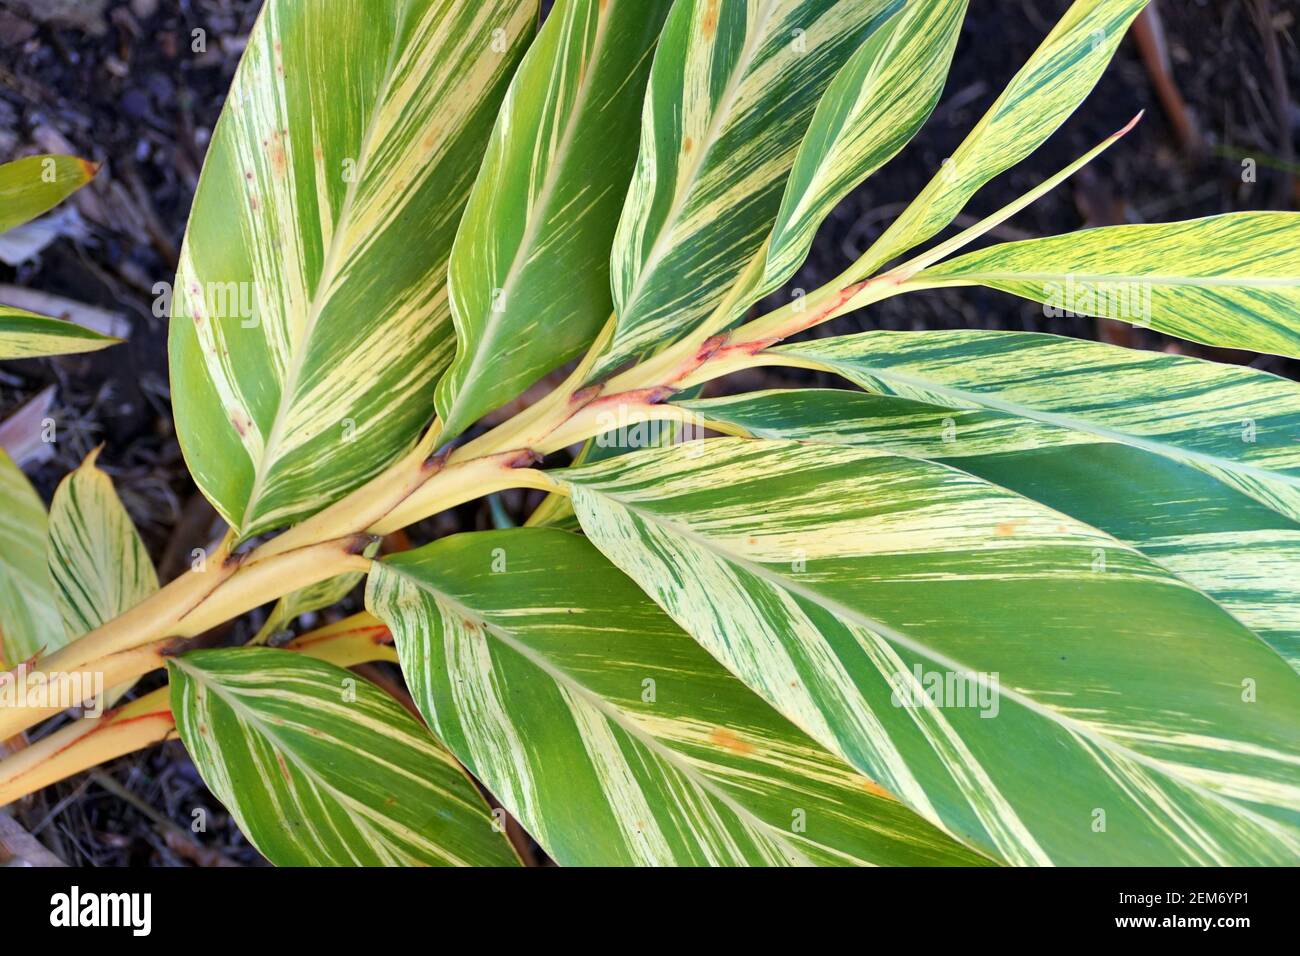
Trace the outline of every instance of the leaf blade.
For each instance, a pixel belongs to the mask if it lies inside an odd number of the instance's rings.
[[[120,343],[121,339],[107,336],[69,321],[47,317],[24,310],[0,305],[0,360],[21,359],[96,351]]]
[[[1300,354],[1300,324],[1293,319],[1300,301],[1300,213],[1243,212],[1178,223],[1121,225],[992,246],[939,264],[917,274],[917,282],[975,283],[1049,305],[1048,315],[1079,314],[1107,317],[1204,344],[1296,357]]]
[[[924,0],[903,8],[852,55],[823,94],[795,160],[772,233],[762,279],[752,299],[768,294],[792,275],[806,256],[818,227],[839,201],[900,151],[930,116],[941,95],[967,7],[967,0]]]
[[[834,3],[827,0],[762,0],[749,4],[720,4],[714,0],[676,0],[662,34],[643,113],[640,155],[614,242],[611,271],[617,326],[613,341],[592,372],[595,377],[698,324],[723,301],[732,285],[761,252],[777,213],[786,179],[820,95],[849,55],[903,5],[897,0],[866,0],[860,3]]]
[[[99,165],[76,157],[61,155],[38,155],[0,164],[0,233],[30,221],[50,209],[89,182],[98,171]]]
[[[170,365],[180,441],[191,471],[215,507],[244,537],[297,521],[350,491],[409,448],[430,417],[434,386],[454,347],[443,279],[452,238],[501,97],[535,21],[535,4],[525,0],[462,4],[409,0],[382,17],[360,0],[309,6],[274,0],[263,7],[209,149],[182,251],[170,330]]]
[[[79,467],[61,481],[51,502],[47,556],[67,639],[75,639],[130,609],[158,590],[159,583],[152,561],[109,476],[96,466],[99,450],[94,450]]]
[[[457,332],[457,356],[437,387],[437,401],[445,442],[457,437],[470,423],[524,391],[528,386],[590,345],[611,312],[608,253],[634,163],[639,129],[637,108],[646,86],[652,53],[669,5],[653,0],[566,0],[556,5],[512,80],[452,250],[449,272],[450,305]]]
[[[501,833],[495,831],[485,804],[453,759],[414,720],[383,692],[339,667],[289,651],[241,648],[201,651],[170,659],[171,705],[180,735],[204,778],[261,853],[278,865],[518,865],[518,861]],[[346,687],[355,686],[355,702],[342,703]]]
[[[0,600],[0,661],[7,670],[40,654],[57,648],[66,642],[55,600],[54,588],[45,559],[45,551],[48,525],[45,506],[30,483],[5,452],[0,448]]]
[[[969,200],[984,184],[1027,157],[1056,130],[1095,86],[1131,23],[1145,6],[1148,0],[1076,0],[941,170],[853,267],[858,278],[865,278],[897,256],[933,237],[954,219]]]
[[[1300,847],[1296,674],[1273,651],[1210,601],[1115,539],[1001,489],[942,466],[862,449],[716,438],[704,446],[628,456],[563,474],[587,536],[717,658],[774,706],[930,819],[942,820],[965,841],[1012,863],[1180,861],[1284,862]],[[1269,713],[1238,698],[1246,675],[1272,687]],[[973,675],[971,706],[942,695],[950,675]],[[1093,829],[1095,807],[1103,807],[1111,823],[1108,837]],[[929,674],[938,674],[939,698],[928,699]],[[1104,574],[1091,570],[1097,548],[1105,554]]]
[[[983,862],[922,822],[788,724],[713,661],[583,539],[557,530],[519,529],[460,535],[378,562],[368,587],[368,605],[390,623],[414,697],[433,727],[561,865],[714,865],[815,863],[976,863]]]
[[[945,406],[894,397],[837,390],[772,391],[684,403],[709,421],[738,426],[755,437],[871,447],[946,464],[1039,502],[1119,538],[1210,596],[1300,671],[1300,523],[1284,517],[1200,471],[1146,451],[1117,443],[1098,443],[1090,436],[1043,429],[1037,423],[983,410]]]

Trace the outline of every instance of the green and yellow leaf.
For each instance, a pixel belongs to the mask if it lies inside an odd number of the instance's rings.
[[[975,864],[986,862],[924,822],[788,723],[712,659],[584,539],[558,530],[517,529],[457,536],[377,562],[368,582],[368,606],[391,626],[412,694],[435,732],[561,865],[648,865]]]
[[[488,0],[478,3],[412,0],[376,5],[370,0],[336,0],[327,4],[267,0],[249,41],[206,158],[181,257],[171,320],[170,365],[178,432],[188,465],[201,489],[243,538],[297,521],[352,490],[409,448],[431,416],[435,383],[451,359],[454,339],[444,280],[452,241],[506,86],[534,28],[534,0]]]
[[[802,263],[823,220],[847,194],[899,152],[926,121],[937,103],[945,82],[967,6],[967,0],[913,0],[853,53],[822,96],[794,163],[772,233],[760,287],[751,299],[767,294],[789,278]]]
[[[44,316],[8,306],[0,305],[0,360],[20,359],[95,351],[119,343],[121,339],[105,335],[68,321]]]
[[[79,467],[64,478],[55,492],[49,512],[48,564],[55,588],[58,607],[68,639],[75,639],[137,605],[160,587],[151,559],[131,519],[117,495],[110,477],[96,466],[99,449],[94,450]]]
[[[955,219],[970,198],[986,183],[1030,155],[1073,113],[1101,76],[1132,21],[1149,0],[1076,0],[983,118],[925,188],[853,267],[858,279],[875,273],[882,265],[936,235]]]
[[[450,305],[457,332],[457,357],[437,387],[437,403],[445,441],[455,437],[480,416],[519,395],[538,378],[589,347],[612,311],[609,277],[609,250],[635,162],[639,129],[639,115],[656,41],[670,5],[662,0],[561,0],[554,8],[511,83],[452,250],[449,275]]]
[[[849,57],[903,5],[903,0],[860,0],[850,3],[827,0],[676,0],[661,37],[644,106],[639,157],[610,256],[613,295],[618,324],[612,344],[593,372],[597,376],[692,328],[717,308],[738,278],[762,252],[778,213],[787,178],[820,96]]]
[[[323,865],[518,865],[518,860],[475,787],[452,757],[393,698],[346,670],[290,651],[258,648],[199,651],[169,660],[172,708],[180,735],[208,786],[232,814],[247,837],[274,864],[288,866]]]
[[[1118,442],[1157,454],[1202,471],[1294,521],[1300,520],[1300,448],[1293,439],[1300,422],[1300,386],[1268,373],[1161,353],[1145,352],[1044,334],[965,330],[915,333],[875,332],[784,346],[771,353],[774,363],[792,363],[836,372],[868,391],[945,406],[999,412],[978,432],[982,450],[1008,452],[1026,448],[1085,442]]]
[[[1089,434],[1064,434],[1062,429],[998,412],[932,404],[902,398],[837,390],[810,389],[763,392],[684,404],[714,424],[723,423],[757,437],[871,447],[940,461],[1040,502],[1126,542],[1211,597],[1300,670],[1300,523],[1277,513],[1201,471],[1164,456],[1116,442],[1104,442]],[[1128,398],[1138,408],[1152,400],[1148,393]],[[1212,392],[1203,403],[1206,409],[1216,406]]]
[[[55,599],[55,592],[46,561],[47,516],[42,499],[5,451],[0,448],[0,671],[11,669],[36,656],[61,646],[66,640]]]
[[[1046,304],[1048,315],[1088,315],[1110,318],[1204,344],[1298,357],[1300,351],[1300,212],[1241,212],[1178,223],[1122,225],[997,245],[934,266],[916,275],[916,282],[935,286],[982,285]]]
[[[716,658],[805,731],[964,842],[1014,864],[1292,863],[1300,847],[1300,675],[1224,609],[1124,543],[1051,509],[952,468],[868,449],[765,440],[719,439],[621,457],[555,476],[569,485],[580,521],[589,538]]]
[[[63,155],[39,155],[21,159],[0,165],[0,233],[26,223],[52,208],[90,181],[98,171],[99,165],[80,158]]]

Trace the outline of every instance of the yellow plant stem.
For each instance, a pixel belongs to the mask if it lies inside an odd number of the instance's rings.
[[[74,721],[0,762],[0,806],[105,762],[174,737],[175,723],[170,706],[169,688],[163,687],[98,717],[84,717]],[[361,613],[301,636],[284,647],[344,668],[375,661],[397,662],[389,628],[368,613]],[[131,662],[126,667],[141,668],[131,678],[164,665],[165,657],[157,647],[115,655]]]
[[[100,717],[86,717],[75,721],[0,762],[0,806],[105,762],[165,740],[174,735],[175,725],[168,698],[168,688],[164,687]]]
[[[22,668],[24,680],[68,685],[70,674],[102,675],[103,686],[115,686],[153,668],[146,666],[160,651],[149,647],[171,638],[194,636],[289,592],[349,571],[368,569],[369,563],[360,553],[372,539],[367,535],[354,535],[260,559],[256,551],[243,557],[215,555],[203,565],[183,575],[135,607],[29,667]],[[0,740],[8,738],[78,701],[63,701],[60,707],[20,706],[0,707]],[[92,681],[80,681],[80,685],[89,687]]]

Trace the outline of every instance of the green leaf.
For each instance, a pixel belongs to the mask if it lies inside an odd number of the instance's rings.
[[[916,333],[872,332],[781,347],[772,353],[773,360],[834,371],[869,391],[958,408],[982,408],[1002,414],[991,431],[981,432],[982,446],[990,451],[1094,441],[1122,443],[1157,454],[1204,472],[1292,520],[1300,520],[1300,448],[1293,438],[1300,425],[1300,385],[1264,372],[1160,353],[1137,351],[1050,335],[966,330]]]
[[[865,42],[841,69],[823,95],[800,148],[788,181],[767,252],[765,272],[753,300],[777,288],[795,272],[806,256],[819,226],[836,205],[855,187],[897,154],[923,125],[940,99],[967,6],[967,0],[914,0]]]
[[[1298,357],[1300,346],[1300,212],[1242,212],[1178,223],[1121,225],[992,246],[940,264],[918,274],[915,281],[933,286],[982,285],[1046,304],[1048,317],[1082,314],[1110,318],[1204,344]]]
[[[849,56],[902,6],[902,0],[754,0],[748,3],[722,3],[717,0],[676,0],[661,37],[645,102],[639,158],[612,250],[611,271],[617,326],[612,344],[592,373],[597,376],[696,326],[717,307],[740,276],[762,251],[780,208],[785,183],[820,96]]]
[[[853,268],[857,278],[866,277],[897,256],[930,239],[955,219],[970,198],[986,183],[1030,155],[1063,123],[1095,86],[1131,23],[1149,0],[1076,0],[1019,73],[939,172]]]
[[[21,159],[0,165],[0,234],[26,223],[52,208],[90,181],[98,171],[100,165],[67,155],[39,155]]]
[[[43,316],[16,308],[0,305],[0,360],[19,359],[95,351],[119,343],[121,339],[110,337],[68,321]]]
[[[480,416],[514,398],[541,376],[587,348],[611,314],[609,251],[635,161],[639,129],[639,114],[657,38],[670,5],[662,0],[561,0],[554,8],[511,83],[453,247],[449,277],[450,304],[458,335],[457,357],[438,386],[437,403],[443,426],[442,441],[450,441]]]
[[[1048,508],[943,465],[864,449],[761,440],[719,439],[619,458],[556,476],[570,485],[579,519],[589,538],[721,662],[793,721],[919,811],[971,845],[1016,864],[1290,863],[1300,849],[1300,675],[1224,610],[1125,544]]]
[[[970,864],[984,862],[911,813],[788,723],[715,662],[584,539],[558,530],[518,529],[456,536],[377,562],[368,582],[367,605],[391,626],[414,698],[436,733],[561,865]]]
[[[198,651],[168,660],[172,706],[180,735],[207,785],[229,810],[252,843],[275,865],[517,865],[518,861],[470,779],[448,753],[388,695],[344,669],[288,651],[258,648]]]
[[[55,592],[46,561],[47,518],[44,504],[29,482],[4,450],[0,448],[0,670],[10,669],[38,655],[55,649],[67,643],[55,601]]]
[[[65,477],[56,490],[50,507],[47,558],[66,635],[73,640],[133,607],[159,589],[158,578],[145,546],[115,491],[111,478],[97,467],[98,448],[85,458],[81,466]]]
[[[1058,510],[1128,543],[1214,599],[1300,670],[1300,523],[1284,517],[1204,473],[1160,455],[1118,443],[1101,443],[1092,435],[1044,427],[1035,421],[999,413],[840,390],[807,389],[756,393],[712,400],[681,403],[713,422],[738,427],[757,437],[871,447],[946,463]],[[1126,399],[1139,408],[1152,397],[1144,392]],[[1211,392],[1203,402],[1207,409],[1218,405]]]
[[[171,319],[170,367],[179,438],[193,477],[221,514],[244,538],[300,520],[355,488],[409,448],[431,416],[435,382],[450,360],[454,342],[445,284],[447,256],[505,88],[533,30],[536,4],[530,0],[487,0],[475,4],[407,0],[378,9],[371,0],[339,0],[325,4],[267,0],[249,41],[206,158],[181,258]]]

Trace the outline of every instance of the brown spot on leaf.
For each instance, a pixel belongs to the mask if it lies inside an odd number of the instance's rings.
[[[998,536],[1003,537],[1014,535],[1016,531],[1023,521],[1019,519],[1003,522],[996,526],[995,531]]]
[[[726,728],[716,727],[710,734],[710,741],[718,746],[738,754],[746,755],[754,752],[754,747],[738,738],[735,734]]]
[[[874,796],[890,799],[894,799],[893,795],[888,791],[870,779],[862,778],[862,789]]]
[[[706,40],[710,40],[716,35],[718,24],[718,0],[709,0],[707,8],[703,19],[701,25],[702,34]]]
[[[691,136],[685,136],[683,143],[683,152],[688,155],[694,150],[694,142]]]

